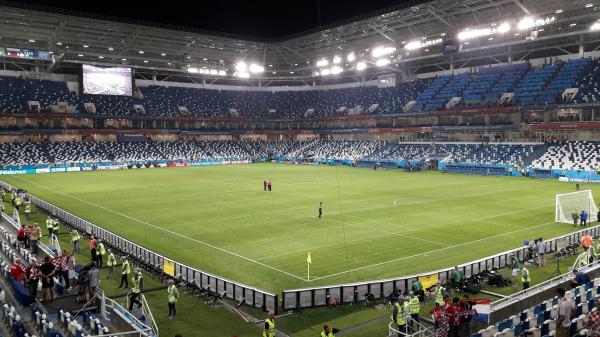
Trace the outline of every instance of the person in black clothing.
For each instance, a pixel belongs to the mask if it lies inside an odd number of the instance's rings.
[[[267,191],[267,179],[264,179],[263,182],[263,190],[266,191]]]
[[[322,218],[323,212],[323,202],[320,202],[318,211],[319,213],[318,217],[321,218]]]
[[[53,289],[54,285],[54,281],[53,279],[55,272],[55,268],[54,264],[50,262],[50,257],[46,256],[43,263],[40,268],[42,280],[43,296],[43,300],[47,300],[49,296],[51,302],[54,298],[54,293]]]

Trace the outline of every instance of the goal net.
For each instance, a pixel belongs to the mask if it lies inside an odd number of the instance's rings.
[[[562,223],[573,223],[573,219],[572,214],[575,213],[580,214],[583,209],[588,213],[588,222],[597,221],[597,213],[598,209],[595,203],[591,190],[585,190],[576,192],[561,194],[556,194],[556,204],[555,221]]]

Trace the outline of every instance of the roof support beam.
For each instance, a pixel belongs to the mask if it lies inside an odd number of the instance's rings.
[[[443,23],[447,26],[451,28],[452,28],[452,25],[446,20],[436,13],[436,11],[431,8],[428,8],[429,13],[435,17],[437,19]],[[518,0],[514,0],[516,1]]]
[[[520,0],[514,0],[514,3],[527,15],[531,15],[531,11],[523,4],[522,4]]]

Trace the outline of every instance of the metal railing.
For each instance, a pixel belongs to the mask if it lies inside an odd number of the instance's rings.
[[[432,326],[427,327],[416,321],[408,315],[405,319],[407,327],[410,332],[402,332],[397,329],[396,323],[390,322],[388,326],[388,337],[399,337],[397,336],[406,337],[433,337],[435,334],[434,327]],[[413,327],[417,327],[414,330]]]
[[[364,301],[368,296],[375,299],[379,299],[387,297],[395,291],[402,293],[410,290],[411,284],[421,276],[435,276],[443,283],[449,280],[453,268],[446,268],[431,272],[388,279],[308,288],[283,290],[282,299],[282,310],[289,310],[330,305],[335,300],[343,304]],[[515,254],[521,262],[530,259],[529,247],[523,246],[464,264],[458,266],[465,278],[493,268],[500,269],[510,265],[510,257]],[[556,251],[561,245],[579,242],[584,232],[588,231],[594,238],[600,236],[600,226],[594,226],[579,231],[554,238],[545,241],[546,252]]]
[[[279,312],[278,295],[265,291],[203,271],[176,261],[139,245],[116,234],[79,217],[65,210],[28,193],[28,197],[35,206],[81,232],[85,232],[102,240],[105,244],[134,257],[155,268],[164,269],[165,262],[173,264],[175,278],[213,292],[236,301],[244,300],[244,304],[275,313]],[[0,180],[0,187],[11,190],[15,187]],[[165,272],[165,277],[169,276]]]

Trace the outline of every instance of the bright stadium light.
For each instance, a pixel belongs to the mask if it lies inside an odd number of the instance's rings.
[[[318,77],[316,76],[320,76],[320,72],[318,71],[314,71],[313,74],[313,76]]]
[[[139,50],[139,54],[144,54],[144,51],[143,50]]]
[[[524,17],[524,18],[520,20],[517,26],[517,29],[521,30],[525,30],[531,28],[535,26],[535,22],[533,18],[529,17]]]
[[[385,58],[381,59],[376,60],[375,65],[379,67],[385,66],[389,64],[391,61],[389,59]]]
[[[333,62],[334,64],[338,64],[341,63],[341,59],[340,57],[336,55],[335,57],[334,55]]]
[[[260,73],[264,72],[264,67],[253,63],[253,64],[250,65],[249,70],[252,73]]]
[[[220,70],[219,72],[218,70],[218,75],[221,76],[226,76],[226,71],[222,70]]]
[[[377,58],[381,56],[388,55],[396,51],[396,48],[394,47],[385,47],[381,46],[373,49],[372,54],[373,57]]]
[[[330,70],[328,69],[323,69],[322,71],[321,69],[321,74],[322,76],[326,76],[330,74]]]
[[[366,69],[367,65],[365,62],[359,61],[358,63],[357,61],[356,68],[358,71],[362,71],[362,70]]]
[[[600,22],[597,21],[591,25],[590,28],[591,31],[596,31],[600,30]]]
[[[190,73],[198,73],[199,71],[199,69],[195,67],[190,67],[186,70]]]
[[[316,62],[316,66],[319,67],[324,67],[328,65],[329,63],[327,59],[321,59]]]
[[[341,73],[344,70],[341,67],[337,66],[333,66],[332,68],[331,66],[330,73],[334,75],[337,74]]]
[[[497,31],[499,33],[508,33],[506,32],[510,31],[510,26],[508,22],[504,22],[498,26]]]
[[[218,73],[218,71],[214,69],[211,69],[210,72],[211,75],[217,75]]]
[[[246,72],[239,72],[235,74],[237,75],[235,76],[242,78],[249,78],[250,76],[250,74]]]
[[[108,47],[109,52],[110,51],[114,51],[114,48],[112,47]]]
[[[354,52],[350,52],[347,56],[347,61],[349,62],[353,62],[356,58],[355,54]]]
[[[494,31],[490,28],[482,28],[480,29],[475,29],[471,30],[469,29],[459,32],[458,37],[458,39],[462,41],[477,38],[479,37],[492,35]]]
[[[235,64],[235,68],[238,72],[242,73],[246,73],[248,69],[247,64],[244,62],[242,61]]]

